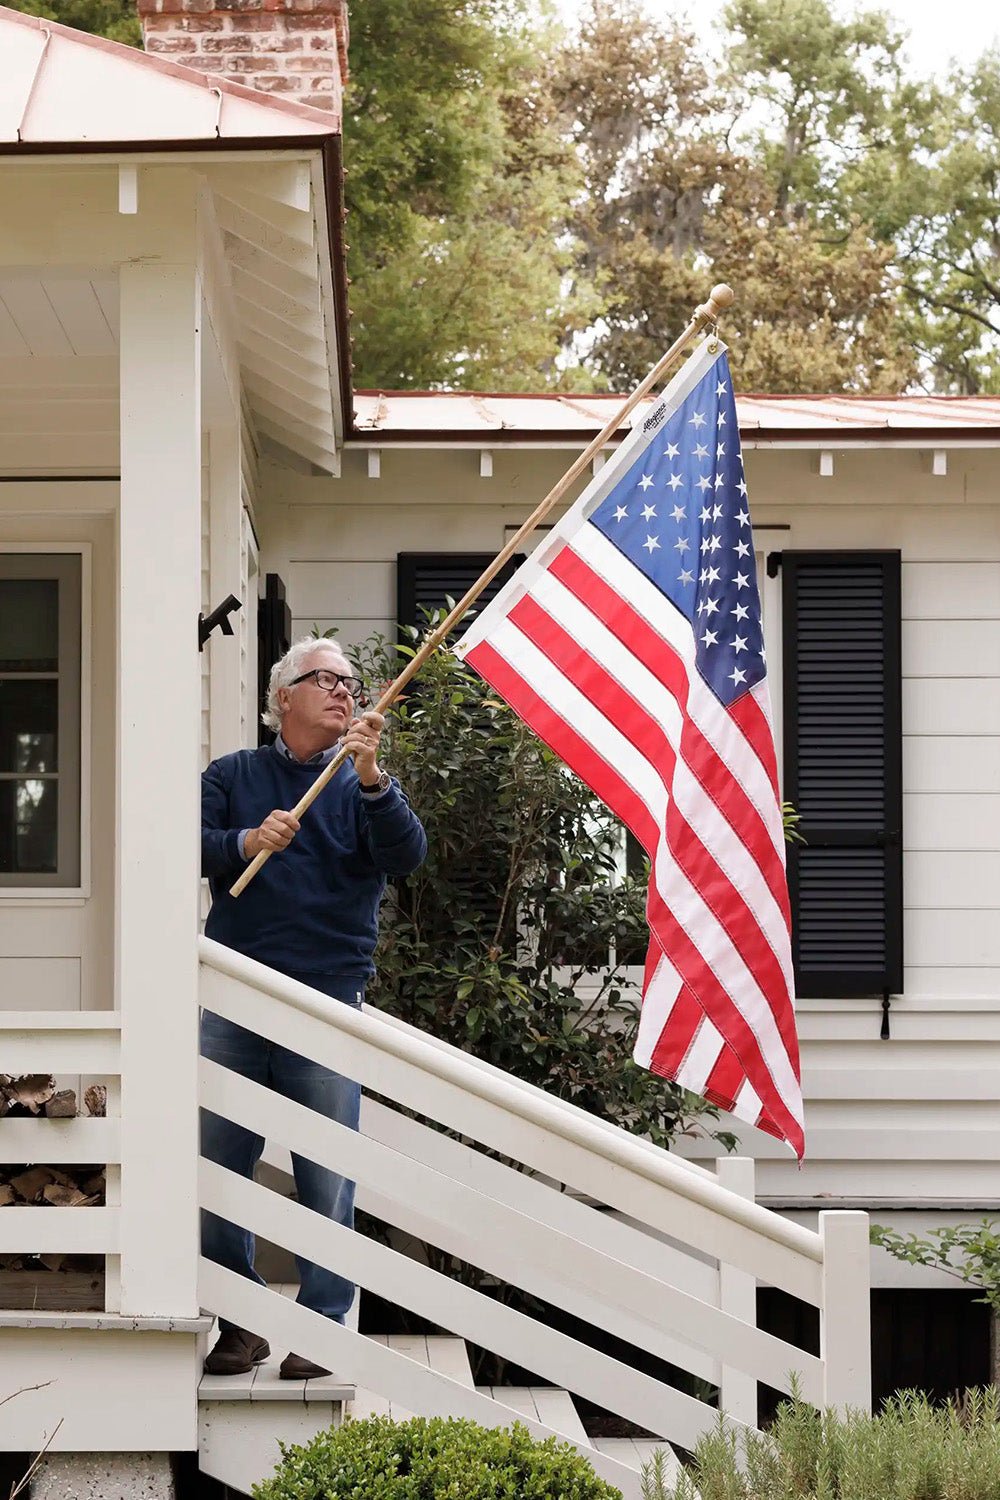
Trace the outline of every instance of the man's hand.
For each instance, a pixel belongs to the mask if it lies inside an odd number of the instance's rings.
[[[290,812],[277,809],[270,813],[259,827],[250,831],[245,839],[244,850],[248,858],[252,859],[265,850],[271,853],[286,849],[300,828],[299,820]]]
[[[350,724],[343,737],[342,747],[348,750],[353,757],[355,767],[362,785],[373,785],[378,779],[380,772],[377,762],[377,753],[385,720],[383,715],[373,710],[368,710]]]

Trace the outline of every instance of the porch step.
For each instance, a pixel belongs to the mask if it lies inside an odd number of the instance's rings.
[[[663,1450],[666,1460],[666,1475],[669,1483],[675,1484],[683,1468],[675,1452],[666,1441],[636,1438],[592,1438],[588,1440],[596,1450],[635,1470],[641,1470],[642,1466],[651,1460],[657,1450]]]
[[[432,1369],[469,1388],[473,1388],[473,1377],[464,1339],[440,1335],[370,1335],[372,1340]],[[358,1388],[355,1398],[347,1407],[347,1414],[356,1421],[375,1416],[386,1416],[396,1421],[406,1421],[414,1414],[376,1393]]]
[[[484,1386],[475,1387],[479,1392],[513,1409],[534,1421],[538,1421],[574,1442],[589,1445],[590,1441],[586,1433],[570,1394],[566,1391],[551,1387]]]

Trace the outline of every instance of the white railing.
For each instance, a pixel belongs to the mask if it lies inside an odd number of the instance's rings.
[[[4,1118],[0,1123],[0,1162],[54,1165],[87,1163],[106,1166],[106,1205],[93,1207],[9,1206],[0,1209],[0,1255],[82,1254],[106,1256],[105,1311],[116,1312],[119,1306],[120,1180],[122,1149],[120,1110],[120,1017],[117,1012],[45,1011],[16,1012],[0,1010],[0,1070],[10,1074],[41,1073],[104,1082],[107,1088],[107,1116],[102,1118]]]
[[[457,1134],[460,1140],[368,1097],[357,1134],[211,1062],[201,1062],[202,1105],[358,1182],[359,1203],[388,1223],[720,1387],[725,1423],[754,1424],[758,1380],[822,1406],[866,1406],[870,1403],[867,1217],[859,1213],[823,1213],[814,1233],[754,1204],[750,1163],[722,1162],[719,1176],[680,1159],[371,1008],[359,1012],[202,938],[200,1000],[208,1010],[361,1082],[366,1090]],[[363,1287],[687,1449],[718,1422],[717,1409],[388,1247],[356,1235],[266,1188],[203,1160],[201,1205],[313,1261],[333,1267]],[[342,1377],[421,1413],[466,1415],[494,1425],[514,1420],[515,1412],[209,1262],[201,1262],[203,1305],[337,1370]],[[811,1355],[755,1326],[756,1284],[779,1287],[821,1309],[822,1353]],[[587,1448],[587,1456],[615,1483],[623,1484],[624,1467]]]

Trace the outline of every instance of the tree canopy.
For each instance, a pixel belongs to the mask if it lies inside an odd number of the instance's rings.
[[[906,71],[903,29],[862,0],[851,14],[833,0],[728,0],[714,51],[640,0],[584,0],[572,26],[555,20],[548,0],[351,0],[351,76],[344,113],[355,373],[358,386],[499,388],[588,387],[624,389],[644,375],[714,280],[732,280],[739,299],[725,331],[740,386],[763,391],[1000,392],[1000,52],[934,82]],[[16,0],[22,9],[127,42],[140,40],[132,0]]]

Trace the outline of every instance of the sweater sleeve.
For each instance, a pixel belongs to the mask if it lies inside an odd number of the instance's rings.
[[[374,864],[381,873],[391,876],[405,876],[414,872],[423,861],[427,852],[426,834],[420,821],[410,807],[397,781],[393,779],[391,786],[379,797],[365,797],[358,793],[362,826]]]
[[[202,845],[201,872],[203,876],[211,878],[240,868],[245,862],[241,856],[239,846],[241,829],[229,827],[229,801],[230,785],[221,761],[216,760],[202,774]]]

